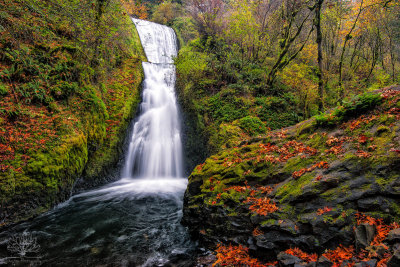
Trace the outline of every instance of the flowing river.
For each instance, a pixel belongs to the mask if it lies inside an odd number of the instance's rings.
[[[143,100],[140,107],[140,114],[134,123],[125,165],[121,171],[121,179],[101,188],[76,195],[54,209],[32,220],[7,229],[0,233],[0,265],[5,265],[80,266],[193,266],[192,256],[196,248],[195,244],[191,241],[187,231],[180,223],[182,215],[183,195],[188,181],[183,176],[183,165],[180,120],[175,93],[175,68],[172,60],[177,54],[177,43],[175,33],[171,28],[142,20],[133,19],[149,62],[143,62],[145,77],[143,84]]]

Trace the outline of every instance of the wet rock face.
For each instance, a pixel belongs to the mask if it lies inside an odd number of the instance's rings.
[[[388,267],[395,267],[400,266],[400,251],[397,251],[389,260],[387,264]]]
[[[391,150],[398,142],[400,134],[400,122],[395,115],[387,121],[382,109],[391,108],[384,103],[380,109],[346,122],[334,129],[325,129],[316,127],[312,119],[293,127],[270,133],[265,137],[243,143],[237,147],[225,150],[207,159],[205,163],[196,167],[189,179],[189,184],[185,195],[183,215],[183,223],[188,226],[193,236],[199,239],[202,244],[213,247],[219,243],[240,244],[249,247],[251,252],[258,257],[268,259],[291,247],[298,247],[306,251],[320,252],[337,247],[340,244],[346,246],[356,243],[357,248],[365,248],[371,241],[375,233],[374,227],[369,225],[361,225],[355,228],[355,215],[360,212],[383,218],[386,222],[400,219],[400,158],[396,152]],[[374,136],[376,128],[381,126],[388,130],[381,136]],[[394,242],[398,242],[398,233],[394,231],[391,235]],[[317,266],[330,266],[328,262]]]

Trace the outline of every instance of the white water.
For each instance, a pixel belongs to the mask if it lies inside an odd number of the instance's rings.
[[[173,64],[173,58],[177,56],[177,42],[175,33],[171,28],[151,22],[136,19],[132,19],[136,26],[146,55],[149,62],[142,62],[145,76],[143,84],[143,97],[140,109],[140,114],[137,121],[133,127],[133,132],[122,176],[126,178],[136,177],[143,178],[178,177],[182,177],[183,172],[182,159],[182,148],[180,130],[180,124],[178,111],[174,89],[175,87],[175,67]]]

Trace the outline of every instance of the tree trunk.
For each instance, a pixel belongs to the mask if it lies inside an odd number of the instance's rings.
[[[345,37],[345,39],[342,50],[339,65],[339,80],[338,84],[339,88],[339,102],[342,103],[344,96],[344,90],[342,82],[342,70],[344,58],[344,53],[345,55],[346,48],[348,41],[352,38],[351,35],[356,26],[356,25],[361,14],[363,10],[363,0],[361,0],[360,7],[356,18],[352,26],[352,27]]]
[[[316,14],[315,17],[316,35],[316,40],[318,47],[318,55],[317,59],[318,63],[318,69],[317,73],[318,81],[318,98],[319,96],[318,105],[318,110],[321,112],[325,111],[324,110],[324,92],[323,71],[323,64],[322,45],[322,41],[321,20],[321,10],[324,0],[317,0],[317,1],[315,9]]]

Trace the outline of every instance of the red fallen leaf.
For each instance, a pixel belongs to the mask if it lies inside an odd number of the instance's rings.
[[[331,209],[333,208],[325,207],[322,209],[318,209],[317,213],[318,215],[322,215],[333,210]]]
[[[201,164],[196,167],[196,170],[201,171],[203,168],[205,164],[205,163]]]
[[[317,168],[322,168],[327,169],[329,168],[329,164],[327,162],[323,161],[322,161],[315,164],[309,168],[304,168],[298,171],[293,172],[292,176],[295,180],[296,179],[300,177],[307,172],[310,172],[316,169]]]
[[[368,137],[364,135],[360,135],[358,140],[360,144],[364,144],[369,141],[371,141],[374,139],[371,137],[372,138],[368,138]]]
[[[262,231],[257,228],[255,228],[252,233],[252,235],[256,237],[256,236],[260,236],[260,235],[264,234]]]
[[[371,154],[367,152],[362,150],[358,150],[356,154],[357,157],[362,158],[367,158],[371,157]]]
[[[249,207],[250,211],[254,212],[257,214],[265,216],[270,213],[272,213],[278,210],[278,208],[274,202],[269,198],[261,198],[249,197],[243,202],[245,203],[249,203],[253,204]]]
[[[377,263],[377,267],[387,267],[387,262],[389,261],[390,257],[391,256],[387,257],[386,257],[382,259]]]
[[[316,262],[318,258],[317,254],[309,254],[303,251],[296,247],[295,248],[291,248],[285,251],[286,254],[292,255],[299,258],[308,263],[312,262]]]
[[[272,193],[274,189],[272,187],[268,186],[261,186],[257,188],[260,192],[261,191],[262,194],[268,194]]]
[[[241,245],[237,246],[231,246],[233,245],[226,246],[219,244],[216,249],[217,255],[216,253],[217,261],[212,266],[250,266],[255,267],[272,266],[276,266],[277,262],[272,263],[268,263],[268,265],[263,264],[256,259],[249,256],[248,252],[248,248]]]
[[[224,189],[225,192],[231,190],[235,190],[237,192],[242,193],[247,192],[245,191],[251,188],[248,186],[232,186]]]
[[[325,257],[329,260],[334,263],[334,266],[340,266],[343,262],[352,258],[354,254],[354,246],[346,247],[339,245],[339,247],[334,250],[329,250],[325,253],[321,255]]]

